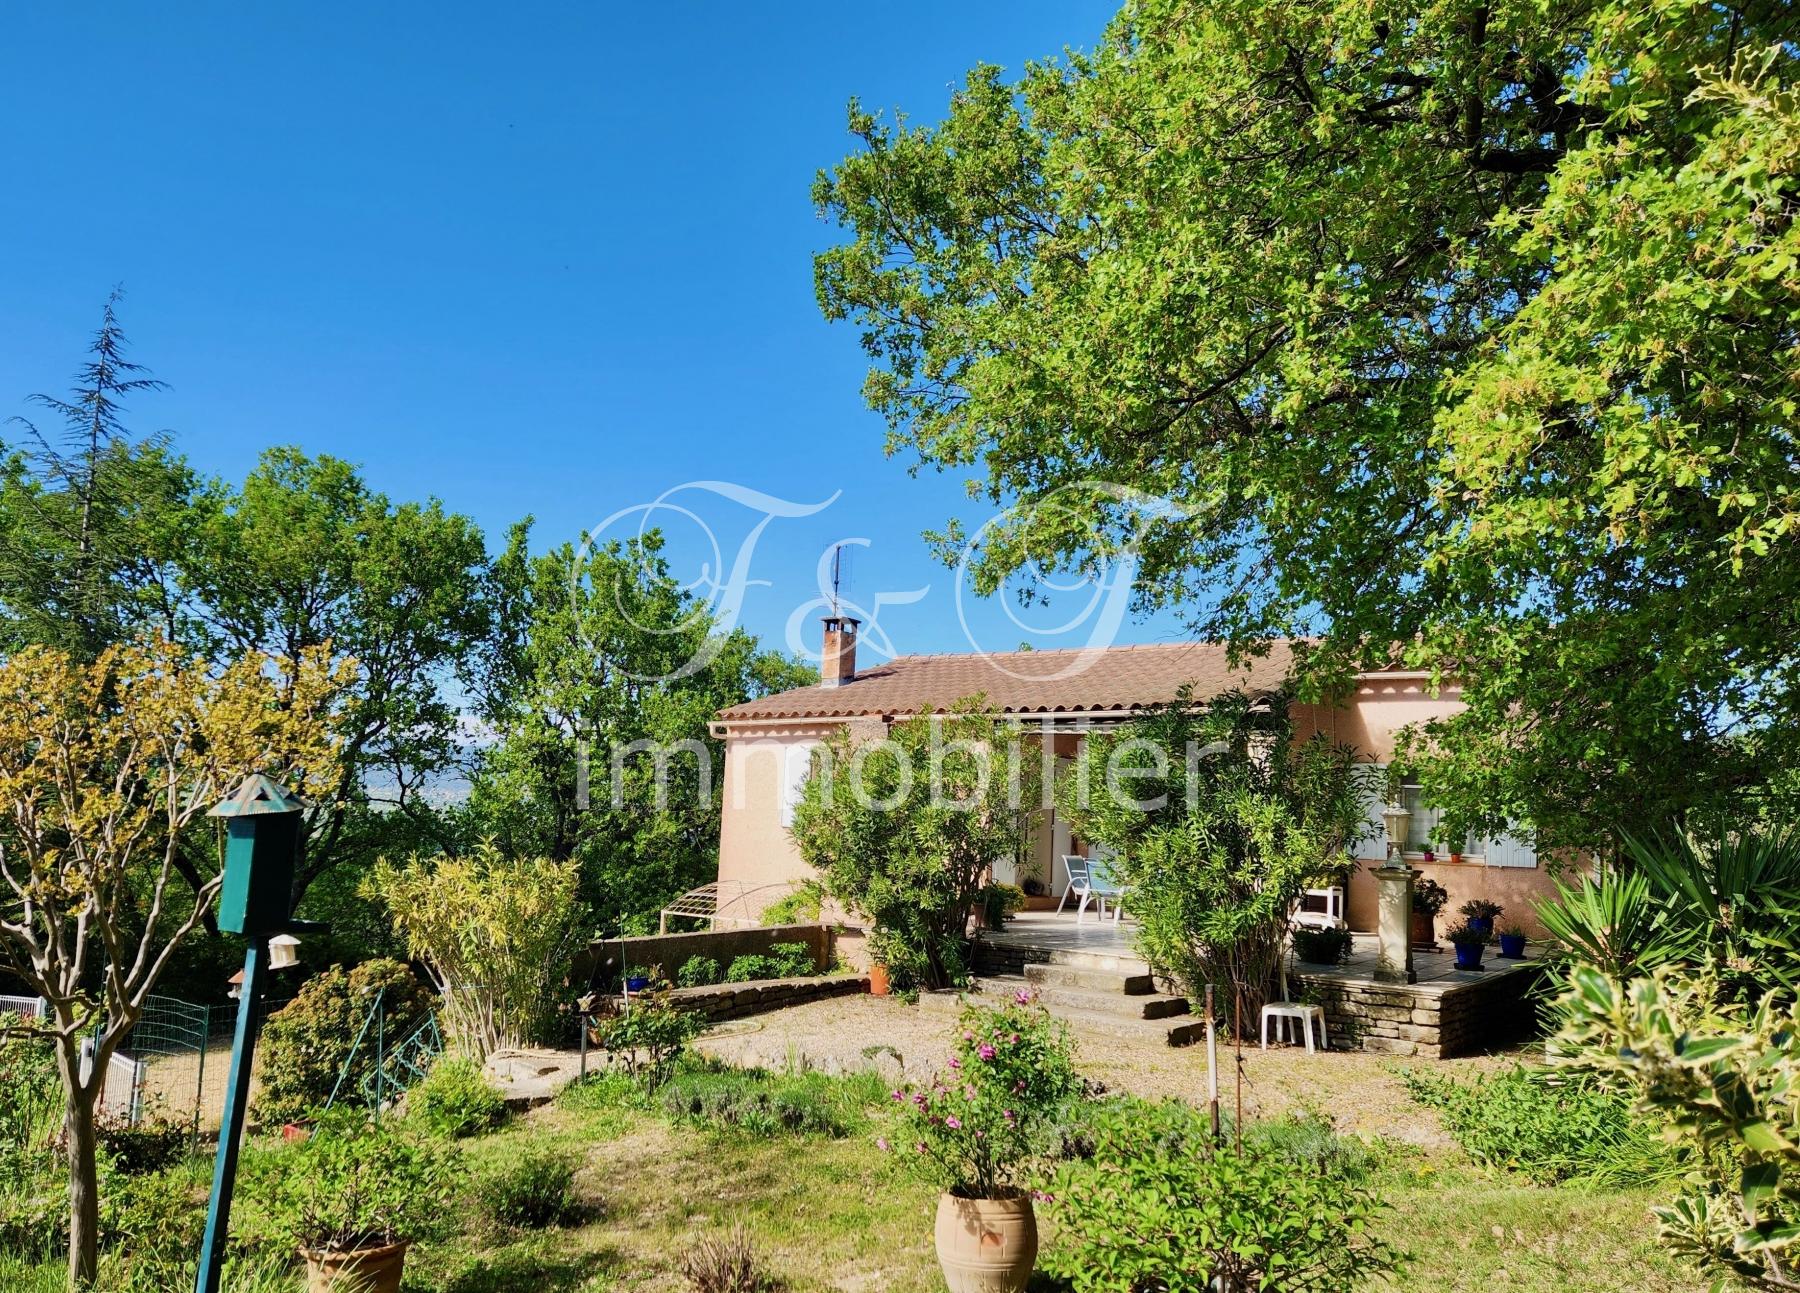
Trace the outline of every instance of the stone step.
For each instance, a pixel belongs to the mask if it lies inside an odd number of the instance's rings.
[[[1190,1015],[1148,1019],[1123,1016],[1112,1011],[1099,1011],[1058,1008],[1052,1008],[1051,1014],[1067,1023],[1078,1033],[1096,1034],[1179,1047],[1205,1040],[1205,1022]]]
[[[1151,995],[1156,989],[1150,973],[1064,964],[1052,962],[1025,965],[1024,973],[1025,980],[1037,989],[1063,989],[1096,994]]]
[[[1079,968],[1136,974],[1145,974],[1151,972],[1148,964],[1140,958],[1129,953],[1082,950],[1056,950],[1049,953],[1047,960],[1050,964]]]
[[[1185,997],[1154,994],[1099,993],[1058,987],[1032,985],[1039,1001],[1053,1013],[1076,1011],[1114,1014],[1123,1018],[1154,1019],[1170,1018],[1190,1013],[1190,1006]]]
[[[1123,1012],[1140,1001],[1152,998],[1133,998],[1120,994],[1106,1000],[1110,1003],[1101,1008],[1078,1007],[1040,998],[1053,1016],[1067,1023],[1079,1033],[1103,1035],[1172,1046],[1184,1046],[1204,1039],[1204,1021],[1183,1013],[1164,1017],[1146,1017]],[[998,1007],[1010,1001],[1022,981],[1011,977],[1004,979],[983,979],[976,987],[980,990],[952,991],[920,994],[919,1008],[926,1013],[949,1017],[959,1015],[965,1006]]]

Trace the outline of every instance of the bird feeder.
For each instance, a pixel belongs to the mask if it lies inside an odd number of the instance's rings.
[[[232,796],[211,809],[209,815],[226,819],[228,836],[218,918],[219,929],[257,939],[284,932],[291,922],[290,904],[303,804],[296,795],[264,775],[255,774],[247,778]]]

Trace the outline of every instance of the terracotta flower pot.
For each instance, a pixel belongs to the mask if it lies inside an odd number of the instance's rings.
[[[884,964],[873,963],[868,967],[869,990],[871,995],[878,996],[886,996],[890,994],[891,988],[887,968]]]
[[[1021,1293],[1028,1283],[1037,1255],[1038,1237],[1032,1201],[1028,1195],[994,1199],[966,1199],[946,1192],[940,1197],[935,1226],[936,1251],[950,1293]]]
[[[301,1250],[307,1269],[307,1293],[398,1293],[409,1241],[402,1240],[392,1244],[347,1250]]]

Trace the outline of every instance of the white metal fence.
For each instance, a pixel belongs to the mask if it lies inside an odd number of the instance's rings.
[[[25,1017],[41,1019],[47,1017],[47,1006],[42,998],[0,994],[0,1013],[11,1013]]]

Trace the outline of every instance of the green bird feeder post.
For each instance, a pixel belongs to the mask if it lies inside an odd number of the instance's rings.
[[[227,843],[218,919],[219,929],[244,935],[247,943],[228,1081],[214,1174],[195,1293],[218,1293],[226,1243],[239,1146],[248,1100],[256,1026],[255,1015],[268,939],[294,928],[290,905],[303,805],[293,793],[262,774],[249,776],[232,796],[211,809],[209,815],[227,819]]]

